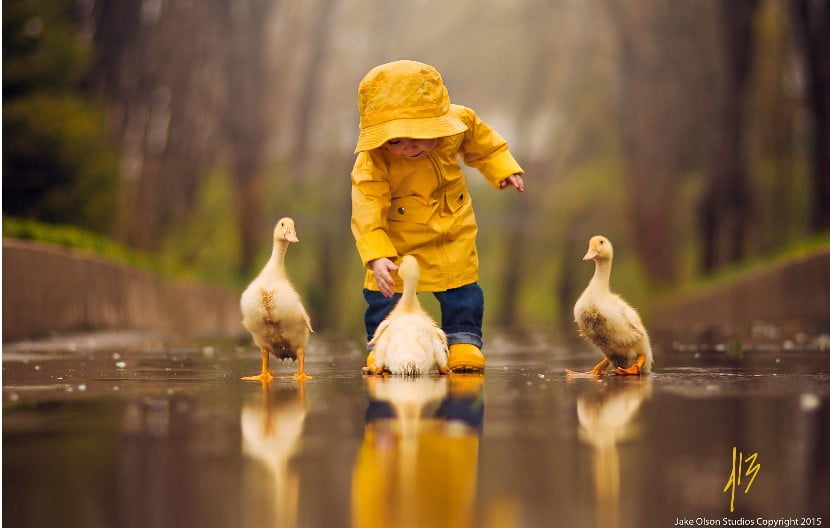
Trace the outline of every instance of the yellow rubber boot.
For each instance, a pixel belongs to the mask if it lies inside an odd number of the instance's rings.
[[[366,365],[362,370],[365,374],[365,372],[369,372],[373,369],[375,364],[375,360],[374,349],[373,349],[369,351],[369,352],[366,359]]]
[[[480,372],[452,372],[449,376],[449,393],[451,397],[470,398],[474,398],[481,395],[484,381],[484,374]]]
[[[459,344],[453,344],[449,346],[448,368],[453,371],[458,372],[480,372],[484,370],[485,364],[485,358],[481,351],[477,346],[467,343],[461,343]]]

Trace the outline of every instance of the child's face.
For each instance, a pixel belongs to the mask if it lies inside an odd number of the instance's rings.
[[[396,138],[387,141],[383,146],[391,155],[413,161],[425,158],[435,147],[438,141],[438,138],[428,139]]]

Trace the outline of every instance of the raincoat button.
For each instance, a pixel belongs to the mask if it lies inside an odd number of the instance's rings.
[[[405,208],[403,207],[399,207],[397,210],[398,214],[402,214],[401,215],[405,213]]]

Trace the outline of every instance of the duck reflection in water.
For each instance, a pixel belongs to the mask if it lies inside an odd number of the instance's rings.
[[[470,526],[474,525],[479,438],[483,418],[482,375],[453,373],[446,377],[374,377],[366,379],[369,402],[365,415],[364,438],[353,470],[352,491],[352,525],[356,527],[409,527]]]
[[[288,464],[297,451],[307,412],[306,400],[303,382],[292,388],[272,390],[275,384],[262,383],[261,395],[246,402],[241,412],[241,425],[243,441],[243,453],[261,463],[271,476],[275,496],[273,517],[249,519],[243,519],[242,526],[272,525],[277,526],[297,526],[299,480],[297,471]],[[256,484],[250,486],[261,490],[263,483],[257,478]],[[254,510],[257,514],[262,510]]]
[[[571,380],[569,385],[582,390],[577,402],[577,412],[580,440],[591,447],[593,481],[596,498],[596,516],[597,526],[613,528],[619,525],[620,517],[624,512],[620,510],[621,463],[618,444],[623,441],[636,439],[637,433],[632,421],[642,403],[649,393],[651,381],[650,377],[637,378],[620,376],[596,380],[592,379]],[[633,471],[633,466],[625,469]]]

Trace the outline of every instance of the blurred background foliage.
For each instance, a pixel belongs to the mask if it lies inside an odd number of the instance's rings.
[[[282,216],[294,216],[302,242],[288,251],[287,266],[320,331],[358,333],[362,327],[362,273],[349,228],[349,177],[357,131],[356,91],[359,80],[373,65],[405,57],[430,63],[441,71],[454,101],[471,107],[506,137],[527,172],[525,196],[493,191],[473,170],[467,174],[480,226],[481,280],[487,294],[487,324],[516,330],[540,327],[572,333],[570,309],[594,269],[581,261],[589,236],[602,232],[617,248],[612,285],[648,316],[652,300],[663,293],[694,288],[700,280],[806,243],[826,244],[830,218],[830,15],[827,2],[811,0],[626,0],[408,1],[387,0],[286,2],[277,0],[6,0],[3,5],[3,236],[35,238],[96,250],[137,262],[156,260],[155,270],[186,273],[240,290],[270,255],[272,226]]]

